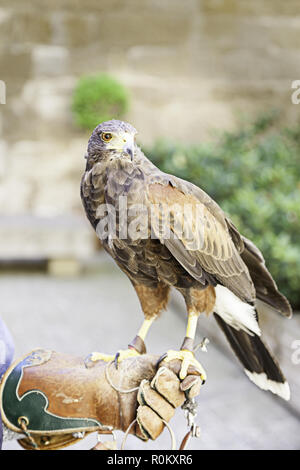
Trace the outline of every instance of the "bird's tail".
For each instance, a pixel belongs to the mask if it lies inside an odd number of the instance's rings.
[[[219,325],[225,334],[233,350],[244,367],[245,372],[251,381],[255,383],[259,387],[264,390],[268,390],[281,397],[287,401],[290,397],[290,391],[289,386],[279,366],[276,362],[259,336],[254,333],[248,333],[242,330],[238,330],[226,323],[216,312],[214,315]]]

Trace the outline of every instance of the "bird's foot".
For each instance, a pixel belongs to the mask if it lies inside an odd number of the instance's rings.
[[[90,367],[99,361],[110,362],[114,362],[114,363],[117,369],[119,363],[128,358],[129,358],[141,355],[138,351],[132,348],[128,348],[127,350],[122,350],[118,351],[115,355],[111,355],[98,352],[94,352],[88,355],[84,362],[86,367]]]
[[[169,350],[159,361],[160,362],[163,360],[169,362],[176,359],[182,361],[182,363],[179,376],[182,381],[187,375],[189,366],[193,366],[200,374],[202,381],[205,382],[206,380],[206,373],[202,365],[196,360],[193,352],[185,349],[181,349],[180,351],[173,350]]]
[[[128,358],[135,357],[146,353],[146,347],[143,339],[138,335],[137,335],[128,346],[128,349],[118,351],[115,357],[114,358],[115,367],[118,368],[118,363],[119,363]]]
[[[113,362],[118,369],[118,363],[119,363],[128,358],[135,357],[146,353],[146,347],[144,341],[138,334],[128,346],[128,349],[118,351],[114,356],[98,352],[94,352],[88,355],[84,362],[86,367],[90,367],[98,361]]]
[[[118,365],[118,363],[122,362],[124,360],[129,358],[134,357],[140,356],[140,353],[135,349],[130,347],[127,349],[118,351],[114,358],[114,362],[117,369]]]
[[[98,352],[94,352],[90,354],[85,358],[84,363],[87,368],[92,367],[95,363],[99,361],[110,362],[114,361],[115,356]]]

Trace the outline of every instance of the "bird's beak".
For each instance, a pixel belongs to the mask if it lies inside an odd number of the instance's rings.
[[[134,155],[134,151],[135,147],[134,136],[132,135],[128,135],[127,133],[126,137],[123,138],[124,145],[123,146],[123,152],[124,154],[129,156],[132,162]]]
[[[132,134],[127,133],[129,132],[125,132],[119,134],[114,137],[112,141],[107,144],[106,148],[109,149],[117,151],[119,153],[124,156],[130,157],[131,161],[133,160],[135,147],[135,136]]]

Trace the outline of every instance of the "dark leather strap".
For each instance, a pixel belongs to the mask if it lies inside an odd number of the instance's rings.
[[[130,348],[135,349],[138,353],[142,354],[146,354],[146,348],[145,344],[143,340],[140,336],[137,335],[128,346]]]
[[[185,337],[181,347],[181,350],[187,350],[193,352],[194,341],[193,339],[189,337]]]

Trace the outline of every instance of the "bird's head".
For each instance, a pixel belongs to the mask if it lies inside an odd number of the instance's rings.
[[[135,152],[135,136],[137,132],[133,126],[125,122],[117,120],[111,120],[99,124],[94,130],[88,142],[88,147],[87,158],[91,157],[92,159],[97,160],[104,158],[123,157],[132,160]]]

